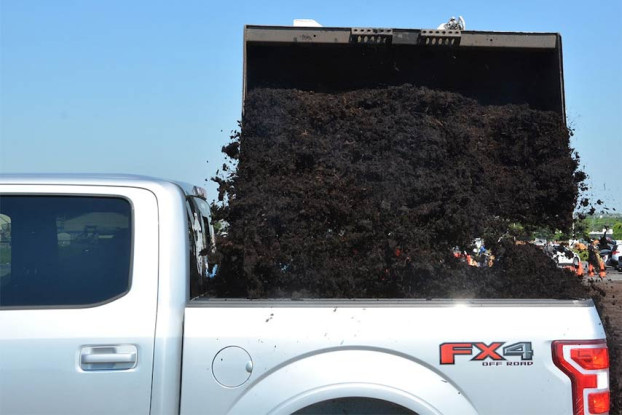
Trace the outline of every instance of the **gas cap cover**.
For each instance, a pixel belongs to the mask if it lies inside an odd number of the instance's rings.
[[[247,351],[240,347],[236,346],[229,346],[220,350],[216,355],[212,363],[212,370],[215,380],[223,386],[232,388],[241,386],[248,380],[252,372],[253,367],[253,363],[251,358]]]

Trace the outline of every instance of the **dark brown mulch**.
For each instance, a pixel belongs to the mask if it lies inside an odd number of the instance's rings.
[[[240,163],[230,176],[215,178],[228,205],[216,208],[215,216],[229,223],[228,235],[220,241],[220,271],[210,287],[220,296],[267,297],[398,297],[563,298],[586,297],[586,292],[578,281],[563,274],[535,247],[514,245],[508,231],[510,222],[527,227],[569,228],[582,178],[569,145],[569,132],[558,114],[532,110],[523,105],[485,106],[457,94],[406,85],[329,94],[279,89],[254,89],[247,94],[241,132],[222,151]],[[492,268],[471,268],[451,255],[452,247],[467,248],[477,236],[483,237],[498,259]]]

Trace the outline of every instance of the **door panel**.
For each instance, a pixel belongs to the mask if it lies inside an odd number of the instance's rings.
[[[150,406],[157,291],[158,215],[155,196],[147,190],[131,188],[49,186],[19,186],[19,196],[14,185],[0,186],[0,224],[2,228],[0,269],[0,414],[148,414]],[[29,198],[22,197],[25,190]]]

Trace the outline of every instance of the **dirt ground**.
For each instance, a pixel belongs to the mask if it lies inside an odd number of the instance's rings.
[[[603,308],[601,311],[601,316],[605,323],[608,335],[608,343],[611,360],[610,374],[612,398],[611,407],[611,414],[622,414],[622,281],[611,281],[613,282],[602,281],[595,284],[604,290],[605,295],[601,302]]]

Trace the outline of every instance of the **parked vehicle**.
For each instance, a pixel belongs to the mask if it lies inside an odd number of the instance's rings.
[[[562,268],[570,266],[578,266],[580,259],[578,255],[567,247],[563,245],[557,244],[549,245],[545,251],[552,259],[556,263],[558,267]]]
[[[0,279],[0,413],[7,414],[237,414],[350,413],[355,412],[437,414],[582,414],[607,412],[609,403],[608,356],[603,326],[592,300],[366,299],[259,300],[212,298],[204,295],[205,279],[210,276],[214,248],[208,203],[198,188],[168,181],[134,176],[66,175],[0,175],[0,213],[8,243],[2,255],[9,261]],[[488,103],[529,103],[535,108],[564,113],[560,36],[556,34],[247,26],[245,33],[244,90],[265,85],[322,90],[407,82],[460,92]]]
[[[621,257],[622,251],[622,244],[617,244],[613,246],[609,260],[609,265],[615,268],[619,268],[621,264],[620,255]]]
[[[601,249],[599,252],[601,258],[606,266],[611,266],[611,260],[612,250],[610,249]]]
[[[542,247],[546,246],[548,241],[546,239],[542,238],[536,238],[533,242],[533,244],[537,246]]]
[[[616,241],[610,237],[603,234],[599,241],[599,253],[606,267],[607,266],[614,266],[611,260],[613,250],[615,249]]]

